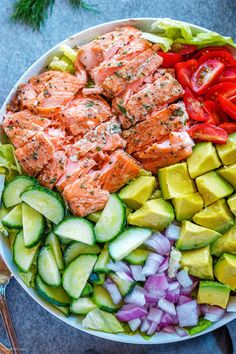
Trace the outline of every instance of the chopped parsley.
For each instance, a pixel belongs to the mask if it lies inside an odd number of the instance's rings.
[[[123,113],[125,116],[127,112],[125,108],[122,106],[118,104],[117,105],[121,113]]]

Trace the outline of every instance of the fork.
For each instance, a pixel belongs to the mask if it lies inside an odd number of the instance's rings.
[[[12,276],[11,274],[0,255],[0,310],[3,321],[8,335],[9,340],[11,344],[13,354],[20,354],[20,351],[18,342],[14,329],[9,312],[6,300],[6,288]]]

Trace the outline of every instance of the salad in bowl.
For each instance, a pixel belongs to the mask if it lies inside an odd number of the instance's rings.
[[[236,223],[236,72],[235,45],[232,39],[182,22],[169,19],[139,19],[114,22],[93,28],[69,39],[46,54],[28,71],[10,95],[2,109],[2,143],[0,147],[0,173],[1,207],[0,212],[1,252],[6,262],[18,280],[37,301],[66,322],[87,332],[109,339],[133,343],[160,343],[185,339],[212,330],[236,317]]]

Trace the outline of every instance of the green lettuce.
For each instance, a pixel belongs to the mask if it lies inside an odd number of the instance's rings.
[[[14,147],[10,144],[0,144],[0,173],[5,175],[6,176],[6,180],[8,181],[12,179],[17,175],[22,173],[21,168],[15,156]]]

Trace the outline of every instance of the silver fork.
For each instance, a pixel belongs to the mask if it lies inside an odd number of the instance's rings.
[[[6,299],[6,288],[12,276],[11,274],[0,255],[0,312],[7,332],[9,340],[11,344],[12,352],[14,354],[20,354],[20,351],[18,342],[14,329],[9,312]]]

